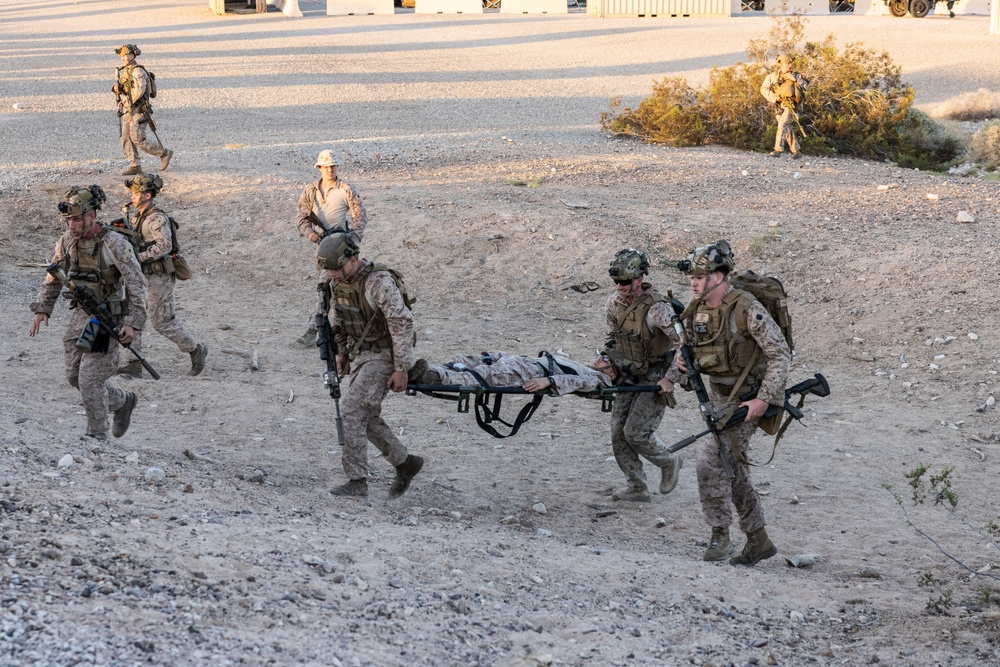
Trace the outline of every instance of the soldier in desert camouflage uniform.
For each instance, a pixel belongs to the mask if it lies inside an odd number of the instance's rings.
[[[780,157],[784,154],[786,145],[793,159],[800,159],[799,144],[796,133],[797,117],[797,109],[801,107],[801,101],[794,100],[793,87],[798,86],[800,96],[809,86],[809,81],[799,73],[791,70],[791,57],[784,53],[777,55],[774,69],[763,81],[760,90],[761,94],[773,105],[777,124],[774,150],[768,154],[773,157]]]
[[[125,184],[131,194],[131,204],[126,220],[135,231],[139,250],[138,258],[147,281],[147,310],[152,327],[159,333],[175,343],[181,351],[190,355],[191,361],[190,375],[199,375],[204,368],[207,352],[206,344],[197,344],[175,311],[174,288],[176,280],[173,261],[170,255],[173,245],[173,232],[168,215],[155,205],[155,200],[163,186],[161,177],[151,174],[146,174],[129,179]],[[142,365],[136,360],[132,360],[119,370],[119,374],[134,378],[142,377]],[[141,334],[137,333],[132,343],[132,349],[141,354]]]
[[[151,126],[150,83],[150,74],[141,66],[136,63],[135,58],[142,52],[135,44],[125,44],[115,49],[122,61],[122,67],[117,69],[116,82],[111,90],[117,98],[119,116],[121,117],[121,141],[124,152],[130,165],[121,175],[133,175],[142,173],[139,149],[160,159],[160,171],[167,169],[173,154],[172,150],[164,148]]]
[[[336,231],[354,231],[359,239],[363,238],[367,220],[367,213],[361,198],[353,187],[338,177],[339,162],[332,150],[324,150],[318,156],[315,166],[321,173],[321,178],[305,187],[298,200],[296,224],[299,234],[318,245],[323,238]],[[309,347],[316,342],[315,316],[310,316],[306,332],[297,341]]]
[[[317,262],[326,275],[326,303],[331,304],[326,312],[340,350],[336,360],[338,372],[352,371],[342,407],[346,439],[342,452],[342,464],[349,481],[331,490],[332,494],[344,496],[368,496],[367,443],[369,439],[397,471],[389,492],[390,498],[402,495],[423,465],[423,458],[410,454],[381,417],[381,405],[389,389],[399,393],[406,390],[414,343],[414,319],[401,288],[401,279],[392,269],[366,261],[358,255],[360,240],[354,232],[335,232],[321,241],[317,253]]]
[[[764,306],[751,295],[730,286],[726,278],[735,265],[728,243],[720,242],[695,250],[691,258],[691,283],[696,306],[684,323],[694,356],[700,371],[709,378],[709,390],[713,407],[720,411],[749,392],[756,392],[756,397],[740,403],[749,409],[744,423],[725,432],[721,438],[714,435],[707,439],[698,454],[697,473],[701,502],[706,522],[713,528],[709,546],[703,557],[707,562],[725,560],[734,551],[729,536],[733,504],[737,510],[741,530],[748,535],[743,552],[730,559],[731,564],[751,566],[778,553],[766,532],[764,514],[747,465],[751,437],[768,405],[783,406],[785,384],[791,357],[784,335]],[[664,391],[672,391],[675,383],[685,378],[686,367],[679,353],[659,384]],[[728,480],[722,458],[727,457],[735,476]]]
[[[124,235],[109,230],[96,221],[97,211],[106,199],[103,189],[93,184],[88,188],[73,186],[64,196],[58,207],[69,228],[57,241],[53,258],[77,285],[86,285],[106,304],[119,321],[121,342],[129,343],[145,322],[146,283],[130,242]],[[81,391],[87,418],[87,436],[101,440],[107,439],[109,410],[114,415],[112,435],[119,438],[127,431],[137,399],[135,393],[122,391],[107,382],[117,367],[120,351],[118,341],[110,337],[105,351],[99,351],[100,343],[87,352],[77,344],[91,317],[73,303],[74,312],[64,335],[63,342],[67,378],[71,386]],[[34,338],[43,322],[46,326],[62,288],[62,284],[51,276],[47,276],[31,309],[35,313],[28,334]]]
[[[676,338],[671,322],[673,311],[668,298],[658,293],[642,278],[648,273],[649,261],[645,253],[634,249],[623,249],[616,254],[609,270],[617,289],[606,301],[606,318],[609,328],[606,346],[621,364],[624,384],[655,384],[663,375],[671,360]],[[683,458],[667,451],[667,447],[655,434],[668,405],[672,406],[672,394],[639,393],[619,395],[615,400],[611,420],[612,449],[619,466],[626,476],[628,487],[613,494],[612,499],[646,502],[651,500],[643,467],[642,457],[661,469],[660,494],[668,494],[675,488]]]
[[[585,393],[613,385],[617,375],[614,365],[606,355],[600,355],[588,366],[562,356],[543,354],[536,358],[497,352],[493,352],[477,357],[457,354],[448,365],[428,365],[425,360],[419,359],[411,370],[409,378],[410,383],[449,385],[479,385],[477,375],[492,386],[520,386],[527,391],[534,392],[551,389],[555,396],[578,392]]]

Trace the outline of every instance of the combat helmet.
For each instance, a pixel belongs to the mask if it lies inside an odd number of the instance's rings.
[[[318,247],[316,256],[318,266],[323,269],[334,270],[343,268],[349,258],[359,254],[360,238],[356,232],[352,231],[343,232],[337,231],[323,238]]]
[[[153,174],[141,174],[125,181],[124,184],[130,191],[138,193],[145,192],[152,192],[154,196],[158,195],[163,186],[163,182],[160,176]]]
[[[688,262],[688,272],[693,275],[703,275],[720,270],[725,275],[735,269],[735,258],[728,240],[720,240],[716,242],[691,251]]]
[[[635,249],[627,248],[619,251],[615,256],[609,268],[609,275],[615,280],[633,280],[642,276],[648,274],[649,264],[649,260],[646,253]]]
[[[66,218],[79,217],[92,210],[99,210],[107,198],[102,188],[96,184],[88,187],[73,186],[66,191],[58,205],[58,210],[62,217]]]
[[[124,44],[114,49],[115,54],[121,56],[129,52],[138,57],[141,53],[141,51],[137,45],[133,44]]]

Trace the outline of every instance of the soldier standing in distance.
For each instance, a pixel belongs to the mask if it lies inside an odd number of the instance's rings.
[[[649,261],[646,253],[633,249],[623,249],[616,254],[608,271],[617,288],[606,301],[606,319],[609,329],[606,346],[621,368],[624,384],[654,384],[663,376],[672,358],[676,337],[671,321],[673,310],[668,298],[655,291],[650,283],[643,281],[649,270]],[[655,435],[668,405],[672,405],[672,396],[648,392],[619,394],[615,399],[611,419],[612,449],[617,462],[628,482],[628,487],[611,495],[614,500],[649,502],[651,498],[642,462],[642,457],[661,469],[660,494],[668,494],[675,488],[683,461],[680,456],[669,452],[666,445]]]
[[[118,113],[121,119],[121,139],[123,150],[130,165],[121,175],[136,175],[142,173],[139,149],[160,159],[160,171],[167,169],[174,151],[163,147],[151,124],[152,109],[150,103],[150,74],[134,60],[142,52],[135,44],[125,44],[115,49],[115,53],[121,57],[122,67],[116,69],[116,82],[111,90],[117,97]]]
[[[298,200],[296,224],[299,234],[318,245],[323,238],[336,231],[352,231],[357,233],[359,239],[363,238],[367,220],[367,213],[361,198],[353,187],[338,177],[338,168],[340,164],[333,151],[328,149],[319,153],[315,166],[321,173],[321,178],[305,187]],[[305,334],[297,340],[308,347],[315,344],[317,333],[313,314],[310,318]]]
[[[724,561],[734,549],[729,536],[733,504],[737,510],[740,528],[748,537],[743,551],[729,560],[730,564],[749,566],[776,554],[777,550],[766,533],[764,514],[750,475],[748,460],[751,437],[768,405],[782,406],[791,354],[781,329],[761,303],[748,293],[731,287],[726,279],[736,265],[728,242],[721,241],[693,251],[691,258],[691,284],[695,299],[685,312],[691,311],[684,324],[698,370],[709,377],[708,386],[713,408],[720,412],[738,402],[749,409],[744,423],[706,439],[698,454],[697,473],[701,503],[706,522],[713,528],[709,545],[702,558],[707,561]],[[679,353],[659,384],[664,391],[672,391],[675,383],[684,382],[687,367]],[[725,470],[722,456],[727,457],[734,475],[730,481]],[[754,393],[755,397],[741,402],[739,397]]]
[[[68,190],[59,204],[59,211],[67,224],[67,229],[57,241],[53,258],[76,284],[89,287],[116,318],[122,342],[129,343],[145,323],[146,282],[130,241],[123,235],[106,228],[96,221],[97,211],[107,199],[100,186],[93,185],[88,188],[74,186]],[[107,439],[109,410],[114,414],[112,435],[117,438],[126,434],[137,399],[136,394],[123,391],[107,382],[118,366],[120,347],[116,339],[105,333],[86,341],[82,335],[91,317],[72,301],[70,306],[75,309],[63,338],[66,373],[70,385],[80,390],[87,417],[87,436],[102,441]],[[46,326],[63,285],[49,274],[43,283],[36,301],[29,306],[35,314],[29,330],[29,337],[35,337],[43,322]]]
[[[776,57],[776,70],[771,72],[764,80],[760,89],[761,94],[775,107],[777,126],[774,150],[768,154],[773,157],[782,157],[787,146],[794,160],[800,158],[798,139],[795,132],[797,123],[796,118],[797,107],[801,106],[801,99],[795,100],[796,94],[800,97],[809,86],[808,80],[800,74],[791,70],[791,58],[783,52]],[[800,89],[797,94],[795,89],[797,85]]]
[[[174,265],[170,255],[173,245],[173,231],[168,215],[156,205],[155,200],[164,185],[162,179],[158,175],[146,174],[129,179],[125,184],[131,195],[131,216],[126,220],[135,231],[139,252],[138,258],[148,285],[147,293],[148,297],[147,309],[152,326],[156,331],[176,344],[181,351],[190,355],[191,361],[190,375],[199,375],[204,368],[208,346],[196,342],[175,312],[174,288],[176,281]],[[141,377],[143,369],[139,361],[132,360],[120,369],[117,373],[136,379]],[[142,337],[138,331],[132,343],[132,349],[141,354]]]
[[[400,288],[401,278],[389,268],[369,262],[359,256],[360,240],[355,232],[334,232],[321,241],[317,251],[317,264],[327,275],[325,301],[330,306],[327,312],[339,351],[336,361],[338,373],[351,372],[348,390],[342,403],[346,440],[342,453],[342,464],[349,481],[331,490],[334,495],[367,497],[368,493],[367,443],[369,439],[397,471],[388,494],[392,499],[403,494],[424,463],[421,457],[410,454],[381,416],[381,405],[389,389],[398,393],[406,390],[413,353],[414,331],[413,315]]]

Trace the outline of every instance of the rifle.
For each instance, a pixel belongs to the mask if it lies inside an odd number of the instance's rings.
[[[100,328],[116,340],[131,353],[150,374],[154,379],[158,380],[162,378],[158,373],[139,353],[132,349],[131,343],[121,342],[119,328],[114,325],[114,317],[105,303],[100,300],[88,286],[75,284],[60,266],[57,261],[47,267],[47,272],[71,291],[75,301],[87,314],[91,316],[91,322],[96,321]]]
[[[116,95],[116,113],[119,124],[119,136],[123,137],[123,131],[122,118],[124,114],[123,105],[121,99],[122,93],[122,89],[120,75],[122,67],[118,67],[115,71],[115,77],[116,83],[114,87],[114,91]]]
[[[829,384],[823,374],[817,373],[815,375],[786,389],[783,408],[790,415],[785,425],[780,428],[778,438],[783,433],[790,419],[800,420],[805,416],[801,410],[806,395],[810,394],[822,397],[828,396],[830,392]],[[711,433],[719,434],[744,422],[748,411],[747,407],[739,407],[730,413],[725,422],[715,418],[710,422],[706,418],[706,424],[710,427],[699,433],[685,438],[670,446],[668,450],[674,453],[691,444],[700,438]],[[773,417],[780,409],[770,404],[762,418]],[[742,402],[755,397],[754,391],[740,397]],[[789,399],[796,394],[800,396],[798,404],[793,406]],[[709,404],[708,411],[714,412]]]
[[[335,403],[335,419],[339,445],[344,446],[346,442],[344,427],[340,409],[339,401],[341,397],[340,379],[337,370],[336,360],[339,350],[333,335],[326,315],[321,313],[316,315],[317,338],[316,343],[320,350],[320,359],[326,362],[327,369],[323,376],[324,386],[328,386],[330,395]]]

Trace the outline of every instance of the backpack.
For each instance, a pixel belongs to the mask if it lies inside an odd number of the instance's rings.
[[[172,244],[169,256],[173,264],[175,278],[179,280],[187,280],[192,277],[192,273],[188,264],[184,258],[180,255],[180,249],[177,232],[179,225],[173,217],[168,215],[168,218],[171,230],[171,238]]]
[[[749,293],[761,303],[781,329],[790,351],[794,350],[792,331],[792,322],[787,303],[787,295],[781,282],[776,277],[761,277],[749,269],[741,274],[730,276],[729,281],[732,287]]]
[[[136,230],[132,226],[125,218],[118,218],[103,226],[107,230],[116,232],[127,238],[132,248],[134,254],[137,260],[140,252],[138,242]]]
[[[147,94],[149,98],[156,98],[157,94],[157,90],[156,83],[155,74],[151,72],[144,67],[140,66],[148,76]]]

